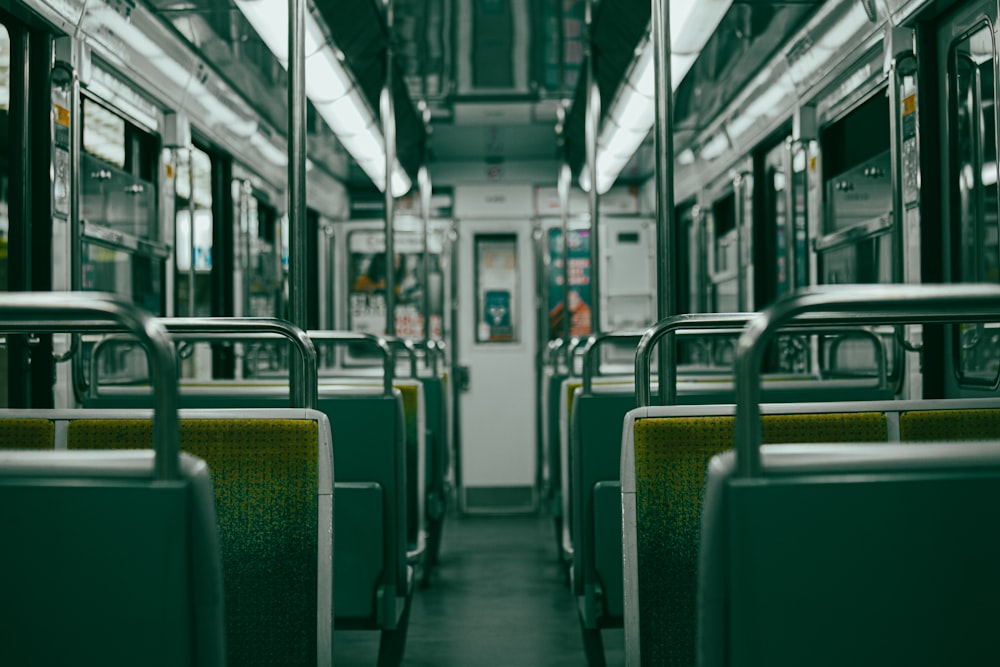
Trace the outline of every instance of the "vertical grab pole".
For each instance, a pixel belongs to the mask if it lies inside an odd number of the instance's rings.
[[[82,196],[82,104],[80,74],[82,63],[82,49],[74,47],[71,65],[72,75],[70,108],[70,143],[69,176],[70,182],[69,225],[70,247],[70,291],[82,291],[83,254],[80,205]],[[77,401],[81,399],[86,386],[82,355],[72,353],[78,351],[82,344],[81,335],[75,332],[71,337],[71,346],[70,350],[72,382]],[[96,376],[90,379],[96,383]]]
[[[790,138],[785,142],[783,160],[783,171],[785,178],[784,198],[786,211],[784,225],[785,267],[784,265],[786,293],[794,292],[797,287],[798,278],[797,274],[796,211],[796,194],[794,184],[794,158],[796,150],[800,145],[798,139]]]
[[[289,46],[288,123],[289,131],[288,192],[289,242],[289,314],[291,322],[302,330],[307,330],[307,292],[306,249],[308,244],[305,214],[306,208],[305,175],[306,171],[305,138],[306,107],[305,96],[305,0],[289,0]],[[304,362],[294,363],[290,361],[290,380],[292,388],[301,387],[306,380]]]
[[[657,303],[659,321],[677,314],[677,304],[674,292],[675,250],[676,233],[673,179],[672,102],[672,87],[670,63],[671,48],[668,0],[652,0],[651,21],[654,56],[655,100],[656,112],[654,130],[657,237]],[[665,369],[670,368],[672,378],[676,372],[676,352],[673,334],[668,334],[660,344],[658,357],[661,380]],[[659,386],[660,404],[674,404],[676,400],[676,385],[672,382],[667,385],[661,381]]]
[[[426,164],[421,164],[417,176],[421,203],[422,223],[422,239],[423,263],[421,280],[423,285],[422,309],[423,313],[423,329],[426,353],[429,359],[431,355],[430,343],[431,339],[430,325],[431,321],[430,290],[430,265],[429,236],[430,212],[432,188],[429,173]]]
[[[571,323],[569,307],[569,249],[569,194],[572,178],[571,169],[565,161],[561,165],[557,184],[561,216],[561,232],[562,244],[561,251],[563,292],[562,307],[561,337],[564,342],[564,349],[568,343],[571,332]],[[558,360],[555,366],[558,367]]]
[[[587,0],[585,22],[587,29],[586,47],[588,51],[586,61],[587,65],[586,70],[588,93],[586,101],[586,118],[585,135],[587,168],[590,180],[590,186],[588,199],[590,218],[590,264],[591,308],[591,333],[597,333],[601,327],[601,299],[599,283],[600,267],[600,246],[598,234],[598,222],[597,147],[601,105],[600,91],[596,79],[593,43],[593,10],[594,0]],[[565,287],[568,308],[568,283]],[[568,237],[564,237],[564,244],[568,246]]]
[[[196,211],[195,198],[194,151],[194,144],[189,144],[187,153],[188,163],[188,173],[189,195],[188,204],[189,226],[189,256],[187,308],[187,316],[192,317],[196,316],[195,281],[196,277],[195,266],[196,259],[195,224],[195,215]]]
[[[396,159],[396,131],[393,98],[392,45],[393,13],[392,0],[384,0],[388,38],[385,55],[385,69],[384,84],[380,94],[380,108],[385,146],[385,231],[385,277],[386,335],[391,337],[396,335],[395,318],[395,259],[393,234],[394,224],[395,203],[392,191],[392,175]]]

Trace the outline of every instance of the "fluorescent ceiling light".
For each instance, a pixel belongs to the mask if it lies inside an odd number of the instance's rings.
[[[305,43],[306,61],[305,83],[306,95],[347,151],[361,167],[379,190],[385,191],[385,147],[383,138],[372,113],[316,19],[310,11],[306,13]],[[287,0],[235,0],[236,5],[278,61],[287,68],[288,58],[288,27],[289,21]],[[393,196],[402,196],[409,190],[412,184],[408,176],[397,160],[391,178]]]
[[[605,193],[611,187],[622,169],[647,136],[655,121],[655,71],[652,39],[647,39],[630,67],[625,81],[611,105],[598,139],[597,164],[597,188],[599,193]],[[669,0],[671,35],[671,69],[672,87],[675,92],[731,5],[733,0]],[[589,192],[590,180],[586,165],[579,176],[580,187]]]

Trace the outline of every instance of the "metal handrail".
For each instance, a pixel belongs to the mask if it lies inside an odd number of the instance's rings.
[[[378,351],[383,356],[383,391],[385,395],[392,395],[394,371],[393,362],[394,357],[389,343],[386,338],[365,333],[350,331],[317,330],[306,332],[312,341],[323,344],[342,345],[356,343],[361,343],[371,347]]]
[[[417,369],[418,364],[417,359],[416,347],[413,340],[396,337],[392,337],[386,336],[385,339],[390,346],[390,350],[397,349],[401,349],[405,350],[409,358],[409,378],[416,378],[418,374]]]
[[[682,330],[690,331],[694,334],[738,332],[754,314],[736,312],[734,313],[697,313],[672,316],[661,320],[643,334],[637,346],[635,361],[635,391],[637,408],[651,405],[650,370],[650,360],[652,351],[659,340],[665,336]],[[659,392],[662,404],[669,405],[676,403],[676,368],[659,368]]]
[[[416,350],[426,350],[426,358],[425,367],[430,368],[433,375],[437,376],[439,369],[439,359],[441,364],[445,364],[445,349],[443,341],[434,339],[429,339],[425,340],[420,340],[412,341],[413,345]]]
[[[742,477],[754,477],[760,475],[762,468],[760,454],[761,433],[760,398],[760,370],[766,348],[778,330],[796,322],[831,324],[897,324],[1000,321],[1000,285],[978,284],[952,284],[945,285],[859,285],[818,288],[798,291],[780,300],[754,317],[747,325],[737,344],[736,379],[736,440],[737,474]]]
[[[611,341],[634,341],[638,343],[645,331],[615,331],[595,334],[589,337],[581,352],[583,356],[583,381],[582,390],[584,394],[592,394],[593,377],[599,375],[600,357],[597,353],[602,344]]]
[[[162,320],[174,339],[185,340],[216,341],[221,340],[231,341],[240,339],[255,340],[276,335],[284,337],[290,341],[299,354],[302,373],[302,384],[290,382],[290,399],[293,406],[315,409],[318,405],[318,376],[316,351],[311,340],[302,329],[287,321],[274,318],[224,317],[194,318],[171,318]]]
[[[566,343],[565,339],[561,338],[556,338],[549,341],[546,346],[545,361],[548,365],[556,368],[558,365],[558,357],[559,353]]]
[[[318,402],[318,377],[315,347],[302,330],[287,321],[273,318],[241,318],[220,317],[216,318],[161,318],[162,322],[175,341],[219,342],[252,341],[272,339],[277,335],[287,338],[298,351],[303,370],[303,386],[297,386],[290,382],[290,400],[293,407],[317,408]],[[124,339],[120,336],[109,336],[94,344],[90,361],[90,396],[97,396],[98,364],[100,353],[106,345],[117,343]]]
[[[884,387],[888,381],[888,366],[884,341],[879,335],[870,329],[862,328],[839,328],[837,329],[823,329],[822,335],[836,336],[831,345],[831,353],[837,349],[847,339],[853,337],[867,338],[875,347],[877,365],[877,376],[880,388]],[[822,377],[822,368],[819,369]]]
[[[83,329],[89,332],[111,332],[125,329],[135,336],[146,351],[154,398],[153,428],[154,472],[157,480],[175,480],[180,478],[177,370],[172,342],[161,320],[131,304],[120,301],[113,295],[93,292],[58,292],[36,293],[0,293],[0,331],[8,333],[78,333]]]
[[[567,374],[572,377],[574,374],[575,367],[574,360],[576,352],[579,347],[587,342],[588,337],[572,336],[564,346],[565,353],[564,357],[566,362],[567,370]]]

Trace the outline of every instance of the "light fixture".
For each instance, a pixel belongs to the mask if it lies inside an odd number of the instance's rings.
[[[597,191],[602,194],[609,190],[625,165],[645,139],[655,122],[655,83],[652,40],[647,38],[639,49],[624,82],[610,106],[598,139],[597,156]],[[684,78],[731,5],[733,0],[670,0],[671,77],[674,92]],[[578,178],[582,189],[589,191],[590,186],[588,169],[584,166]]]
[[[385,144],[373,113],[365,101],[313,13],[306,12],[305,41],[305,88],[307,97],[347,151],[361,167],[380,191],[385,191]],[[285,68],[288,64],[288,0],[234,0],[237,6],[271,52]],[[390,180],[393,196],[402,196],[411,188],[411,180],[397,160]]]

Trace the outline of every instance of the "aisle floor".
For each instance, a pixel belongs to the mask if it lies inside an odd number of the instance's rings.
[[[576,667],[586,666],[575,601],[558,565],[551,517],[533,516],[448,517],[440,561],[428,590],[416,590],[403,665],[407,667],[505,667],[513,666]],[[335,664],[339,667],[370,667],[377,663],[378,633],[342,631],[335,634]],[[623,631],[619,629],[602,632],[609,667],[624,664]]]

